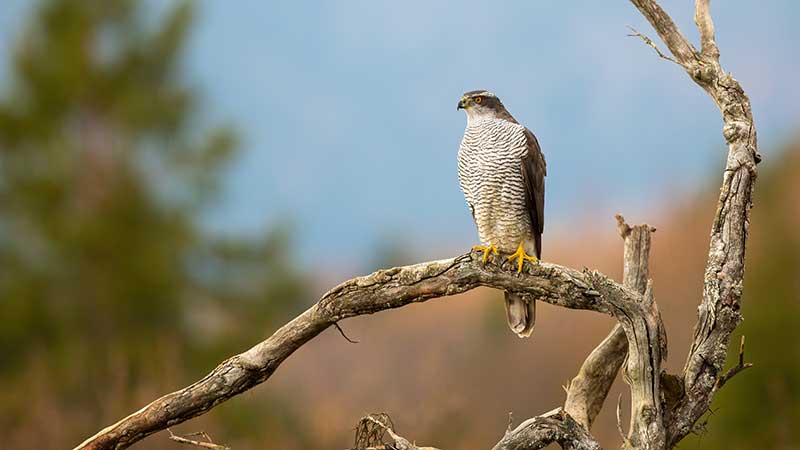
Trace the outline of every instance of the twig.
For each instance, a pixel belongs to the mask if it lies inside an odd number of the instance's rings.
[[[626,25],[632,32],[626,36],[633,37],[638,37],[642,39],[646,44],[654,49],[658,56],[664,59],[672,62],[679,65],[681,64],[673,58],[663,53],[651,39],[647,36],[643,34],[630,25]]]
[[[399,450],[440,450],[433,447],[417,447],[416,444],[409,441],[403,437],[396,434],[388,425],[381,422],[371,416],[367,416],[361,420],[365,420],[370,421],[381,428],[386,431],[395,443],[395,448]]]
[[[744,358],[745,336],[742,334],[740,344],[740,350],[738,358],[738,363],[719,378],[716,384],[715,390],[722,388],[729,380],[742,371],[753,366],[753,363],[744,363]]]
[[[360,342],[359,341],[353,340],[348,337],[338,323],[339,322],[334,322],[333,324],[334,326],[345,340],[346,340],[350,343],[356,344]]]
[[[698,53],[692,45],[681,33],[677,26],[671,18],[655,0],[630,0],[648,21],[657,33],[677,62],[684,67],[696,61]]]
[[[621,237],[624,241],[630,234],[632,229],[626,222],[624,216],[620,213],[615,214],[615,218],[617,222],[618,231]]]
[[[201,436],[205,438],[208,442],[193,440],[186,437],[177,436],[169,429],[166,430],[170,433],[169,439],[182,444],[190,445],[216,450],[230,450],[230,447],[213,443],[212,439],[210,437],[207,433],[203,432],[197,432],[188,434],[183,436]]]

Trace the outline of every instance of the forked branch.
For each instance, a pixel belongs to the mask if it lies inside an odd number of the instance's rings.
[[[723,135],[728,145],[728,154],[710,239],[710,246],[704,279],[704,285],[694,337],[682,376],[682,396],[666,415],[667,447],[671,448],[691,431],[697,421],[710,407],[718,378],[724,367],[730,336],[741,320],[740,307],[744,273],[744,258],[752,205],[752,197],[757,172],[756,165],[761,159],[757,149],[756,131],[749,99],[737,80],[721,67],[710,9],[709,0],[695,0],[695,21],[701,34],[701,51],[697,51],[679,31],[672,20],[655,0],[631,0],[656,31],[675,58],[695,82],[708,93],[720,109],[724,123]]]

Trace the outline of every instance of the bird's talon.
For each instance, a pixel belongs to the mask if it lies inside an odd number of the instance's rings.
[[[490,244],[489,246],[483,246],[477,245],[472,247],[473,250],[483,251],[482,263],[486,263],[489,258],[491,253],[498,256],[498,250],[494,245]]]
[[[521,241],[518,247],[514,254],[510,255],[507,259],[510,261],[517,260],[517,273],[521,273],[523,268],[524,261],[529,261],[532,263],[539,263],[539,259],[535,256],[526,254],[523,247],[523,243]]]

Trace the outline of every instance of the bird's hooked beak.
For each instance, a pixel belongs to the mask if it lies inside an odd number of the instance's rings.
[[[467,101],[466,97],[462,97],[459,101],[457,105],[457,110],[464,109],[465,109],[467,105]]]

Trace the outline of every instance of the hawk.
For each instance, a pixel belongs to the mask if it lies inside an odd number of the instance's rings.
[[[457,109],[463,109],[467,116],[467,124],[458,154],[458,175],[460,186],[477,228],[481,244],[472,248],[483,252],[483,263],[500,252],[511,254],[506,258],[515,263],[517,271],[521,273],[525,260],[536,263],[541,256],[542,237],[544,221],[544,178],[546,174],[545,158],[533,133],[513,118],[496,95],[484,90],[466,92],[458,102]],[[535,324],[535,301],[532,297],[504,292],[509,328],[520,337],[529,337]]]

